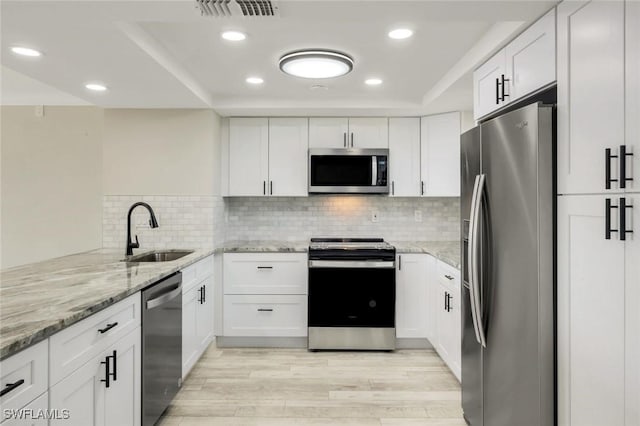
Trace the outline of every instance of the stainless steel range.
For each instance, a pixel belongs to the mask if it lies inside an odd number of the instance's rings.
[[[395,350],[395,248],[380,238],[312,238],[309,248],[308,337],[308,347],[312,350],[324,349],[345,350]]]

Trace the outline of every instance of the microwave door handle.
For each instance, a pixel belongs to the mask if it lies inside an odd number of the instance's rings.
[[[374,186],[378,185],[377,184],[377,156],[372,156],[372,181],[371,185]]]

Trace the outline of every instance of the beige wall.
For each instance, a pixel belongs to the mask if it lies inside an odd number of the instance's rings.
[[[5,268],[101,247],[102,221],[102,149],[103,117],[101,109],[93,107],[44,107],[44,117],[35,117],[35,106],[3,106],[0,111],[1,127],[1,194],[2,198],[1,235],[1,252],[0,267]]]
[[[220,132],[220,117],[211,110],[168,109],[106,109],[104,113],[105,130],[103,151],[104,161],[104,195],[213,195],[218,192],[218,168],[215,160],[215,151]]]

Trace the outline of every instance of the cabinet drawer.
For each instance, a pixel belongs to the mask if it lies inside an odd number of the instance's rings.
[[[269,337],[278,336],[307,336],[307,297],[303,295],[231,295],[224,297],[224,336],[231,336]]]
[[[302,295],[307,294],[308,273],[307,258],[307,253],[234,253],[224,255],[223,275],[224,289],[224,294],[295,294]]]
[[[438,280],[444,284],[453,288],[460,289],[460,274],[459,270],[439,260],[438,260],[436,269],[437,273]]]
[[[8,384],[13,384],[12,389],[4,394],[0,399],[0,404],[3,409],[21,409],[47,390],[48,386],[48,341],[45,340],[22,351],[0,362],[0,389],[4,390],[9,389]],[[5,420],[3,412],[2,420]]]
[[[209,256],[181,270],[182,276],[182,283],[183,287],[186,291],[209,276],[213,275],[214,266],[213,256]]]
[[[141,324],[141,309],[140,294],[137,293],[61,331],[50,338],[50,381],[52,385],[56,383],[84,364],[107,347],[137,327]]]

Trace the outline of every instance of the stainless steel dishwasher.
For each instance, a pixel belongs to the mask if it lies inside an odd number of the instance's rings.
[[[151,286],[142,291],[142,414],[142,426],[154,425],[168,406],[178,391],[181,385],[182,355],[182,274],[179,272]]]

